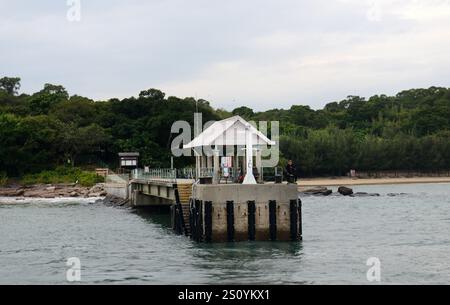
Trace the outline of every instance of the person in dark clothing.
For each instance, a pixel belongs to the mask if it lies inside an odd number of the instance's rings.
[[[288,183],[297,183],[297,170],[292,160],[289,160],[287,165],[286,167],[286,171],[287,179]]]
[[[238,177],[237,181],[238,180],[237,182],[240,184],[242,184],[245,178],[245,176],[241,169],[239,167],[238,172]]]

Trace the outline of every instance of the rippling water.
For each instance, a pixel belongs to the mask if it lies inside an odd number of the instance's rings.
[[[367,284],[366,273],[368,269],[366,262],[369,257],[378,257],[381,261],[382,283],[389,284],[413,283],[411,284],[450,284],[450,184],[359,186],[354,190],[381,193],[381,197],[360,198],[334,197],[304,197],[304,241],[300,243],[275,243],[197,244],[184,237],[175,236],[169,227],[169,217],[163,213],[123,210],[92,204],[87,201],[62,200],[56,201],[12,201],[6,198],[0,201],[14,203],[10,205],[0,205],[0,284],[66,284],[66,260],[70,257],[79,257],[82,264],[82,283],[167,284]],[[388,197],[387,193],[407,193],[396,197]]]

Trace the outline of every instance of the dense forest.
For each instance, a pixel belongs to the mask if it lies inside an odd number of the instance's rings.
[[[0,81],[0,172],[10,177],[16,177],[64,166],[88,167],[108,166],[114,169],[117,165],[117,153],[121,151],[137,151],[141,153],[142,163],[156,167],[166,167],[170,165],[171,126],[174,121],[185,120],[193,124],[193,114],[197,109],[203,113],[204,121],[216,120],[239,114],[247,120],[280,121],[282,163],[287,159],[294,159],[302,175],[344,175],[351,169],[368,171],[393,170],[437,171],[450,169],[450,89],[437,87],[404,91],[394,96],[378,95],[368,98],[350,96],[345,100],[328,104],[322,110],[314,110],[307,106],[296,105],[287,110],[279,109],[257,112],[247,107],[242,107],[229,112],[222,109],[213,109],[208,101],[189,98],[166,97],[164,93],[156,89],[143,90],[138,96],[120,100],[96,101],[77,95],[70,96],[62,85],[45,84],[41,91],[31,94],[20,94],[20,78],[3,77]],[[176,166],[184,166],[189,160],[178,158]]]

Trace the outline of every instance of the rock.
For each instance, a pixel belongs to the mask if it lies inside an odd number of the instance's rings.
[[[390,197],[402,196],[407,195],[406,193],[390,193],[386,195]]]
[[[46,193],[38,190],[28,190],[30,191],[25,191],[23,195],[24,197],[31,198],[42,198],[42,196]]]
[[[118,207],[124,207],[129,204],[129,200],[125,199],[124,199],[110,195],[107,195],[103,200],[99,200],[96,202],[100,202],[107,206]]]
[[[377,193],[375,193],[358,192],[357,193],[349,195],[349,196],[354,197],[378,197],[381,195]]]
[[[341,186],[340,188],[339,186],[338,192],[343,195],[345,196],[349,196],[353,194],[353,190],[350,188]]]
[[[321,193],[321,195],[325,196],[329,196],[334,192],[332,190],[328,190],[326,191]]]
[[[98,184],[94,186],[88,190],[88,193],[101,193],[105,191],[104,186],[104,184]]]
[[[20,197],[24,195],[25,191],[24,189],[18,188],[7,188],[5,189],[0,189],[0,196],[5,197]]]
[[[87,197],[92,198],[99,197],[103,197],[107,194],[101,193],[90,193],[86,195]]]
[[[327,190],[323,190],[312,193],[309,193],[315,196],[329,196],[334,192],[331,190],[325,189]]]
[[[302,190],[302,193],[309,194],[314,194],[320,192],[324,192],[328,190],[326,187],[315,187],[313,188],[304,190],[303,192]]]
[[[15,197],[20,197],[24,195],[25,191],[24,189],[18,189],[16,192]]]
[[[95,192],[90,192],[89,188],[82,187],[78,187],[74,185],[62,184],[57,185],[43,185],[21,186],[17,186],[6,188],[0,188],[0,197],[15,197],[38,198],[45,198],[68,197],[79,197],[83,196],[88,197],[88,195],[92,193],[92,197],[96,196],[101,197],[106,195],[103,184],[97,185],[91,189]]]
[[[301,193],[305,195],[324,196],[328,196],[332,194],[333,192],[325,187],[318,187],[316,188],[308,189],[302,192]]]

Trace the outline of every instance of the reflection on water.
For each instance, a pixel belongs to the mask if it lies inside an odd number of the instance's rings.
[[[170,209],[169,207],[164,207],[162,208],[142,208],[134,210],[132,212],[141,217],[149,223],[158,224],[162,227],[165,228],[171,228]]]
[[[26,202],[12,202],[8,205],[0,205],[0,283],[40,284],[45,283],[65,284],[66,260],[70,257],[79,257],[82,264],[82,283],[167,284],[295,284],[334,283],[367,284],[366,275],[367,269],[366,262],[369,257],[379,257],[382,263],[382,283],[448,283],[450,278],[450,264],[447,257],[450,249],[450,184],[436,184],[432,185],[409,185],[356,187],[355,191],[376,192],[382,197],[355,198],[339,197],[304,197],[304,241],[300,243],[255,242],[212,244],[198,244],[183,236],[174,235],[170,227],[170,217],[167,211],[118,209],[95,204],[91,201],[67,200],[46,200]],[[407,193],[393,198],[388,193]],[[4,203],[10,199],[0,199]]]

